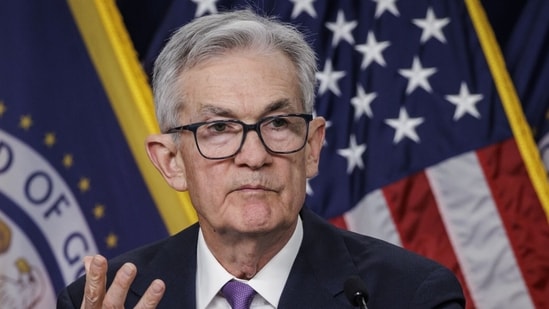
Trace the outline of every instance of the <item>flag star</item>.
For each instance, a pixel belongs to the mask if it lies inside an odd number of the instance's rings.
[[[5,112],[6,112],[7,108],[3,101],[0,100],[0,118],[2,117]]]
[[[453,118],[456,122],[467,113],[480,120],[481,116],[475,105],[484,98],[482,94],[471,94],[466,83],[462,81],[460,88],[459,94],[455,95],[449,95],[445,96],[446,100],[447,100],[456,105],[456,109]]]
[[[445,18],[437,19],[432,8],[430,6],[427,11],[425,19],[413,19],[413,23],[418,27],[422,28],[422,33],[420,41],[423,43],[427,41],[432,37],[436,38],[441,42],[445,43],[446,41],[445,37],[443,33],[442,28],[446,26],[450,22],[450,18]]]
[[[393,143],[395,144],[401,141],[405,137],[407,137],[418,143],[420,142],[420,139],[416,132],[416,127],[425,122],[423,117],[414,118],[410,118],[405,108],[401,106],[398,118],[390,119],[386,119],[384,122],[396,130],[394,136]]]
[[[44,144],[48,147],[50,148],[54,146],[56,142],[56,138],[55,133],[51,132],[49,132],[45,134],[44,139]]]
[[[291,18],[295,18],[301,14],[304,11],[310,15],[311,17],[316,18],[317,14],[314,8],[313,2],[317,1],[315,0],[290,0],[294,5],[292,11]]]
[[[31,116],[29,115],[24,115],[20,117],[19,127],[20,127],[25,130],[29,130],[32,125],[33,125],[33,121]]]
[[[306,182],[306,194],[310,196],[313,196],[314,194],[314,190],[313,190],[311,185],[310,184],[310,179],[308,178]]]
[[[114,233],[110,232],[105,239],[105,241],[107,248],[112,249],[112,248],[116,248],[118,244],[118,236]]]
[[[370,118],[372,118],[373,114],[370,106],[372,102],[378,95],[374,92],[370,93],[366,93],[361,85],[358,85],[357,90],[357,95],[351,99],[351,103],[355,109],[355,114],[354,116],[355,120],[359,119],[362,114],[366,115]]]
[[[96,204],[94,208],[92,210],[93,214],[95,218],[96,219],[100,219],[104,217],[105,215],[105,206],[101,204]]]
[[[68,168],[72,167],[74,163],[74,159],[72,155],[73,154],[65,154],[63,157],[62,161],[62,165],[66,168]]]
[[[398,0],[372,0],[372,1],[377,3],[376,7],[375,18],[377,18],[381,16],[385,11],[389,11],[391,13],[395,16],[399,16],[399,12],[395,2]]]
[[[316,75],[317,79],[320,81],[319,92],[320,95],[324,94],[328,89],[338,96],[341,94],[339,87],[337,83],[339,79],[343,78],[346,74],[345,71],[334,71],[332,65],[331,61],[332,60],[328,59],[325,64],[323,72],[317,72]]]
[[[91,182],[89,178],[82,177],[79,181],[77,186],[83,194],[84,193],[90,190],[91,186]]]
[[[366,44],[356,45],[355,49],[363,54],[363,61],[362,59],[361,69],[367,68],[369,64],[373,61],[377,63],[382,66],[386,66],[386,63],[382,53],[390,44],[388,41],[378,42],[375,37],[374,33],[371,30],[368,34]]]
[[[408,83],[406,91],[406,94],[410,94],[412,92],[418,87],[422,88],[428,92],[432,91],[431,87],[427,79],[438,71],[436,68],[423,68],[421,63],[417,55],[413,60],[412,67],[409,69],[400,69],[399,72],[403,77],[408,78]]]
[[[354,44],[354,39],[351,32],[357,25],[357,21],[349,21],[349,22],[345,20],[344,12],[342,10],[338,10],[337,19],[335,23],[331,22],[326,22],[326,27],[334,33],[332,41],[332,46],[336,46],[342,38],[343,39],[352,45]]]
[[[354,134],[350,135],[349,148],[341,149],[337,150],[337,153],[347,159],[347,174],[351,174],[351,172],[358,166],[361,170],[365,167],[362,158],[362,156],[365,151],[367,147],[366,144],[357,145],[356,138]]]
[[[193,0],[191,1],[197,4],[197,8],[195,13],[195,17],[199,17],[206,14],[206,13],[215,14],[219,11],[217,11],[216,2],[219,0]]]

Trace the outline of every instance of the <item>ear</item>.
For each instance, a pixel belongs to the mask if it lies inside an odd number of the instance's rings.
[[[310,122],[309,127],[309,134],[306,147],[306,174],[307,178],[312,178],[318,174],[318,168],[320,157],[320,153],[324,142],[326,121],[321,117],[316,117]]]
[[[171,135],[165,134],[149,135],[146,140],[146,148],[149,158],[153,164],[161,174],[169,185],[176,190],[181,191],[187,190],[185,167],[178,148]]]

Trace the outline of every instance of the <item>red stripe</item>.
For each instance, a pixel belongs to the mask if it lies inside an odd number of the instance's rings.
[[[455,273],[463,288],[467,301],[467,308],[475,308],[461,270],[455,253],[442,220],[434,197],[430,189],[427,177],[423,172],[403,179],[385,187],[383,192],[404,247],[410,250],[437,261],[449,268]]]
[[[347,231],[348,227],[344,218],[343,215],[329,219],[329,223],[330,222],[334,225],[340,228],[345,229],[346,229]]]
[[[518,264],[536,308],[549,308],[549,227],[546,215],[534,190],[522,160],[514,139],[510,139],[506,142],[477,151],[479,160],[499,211]]]

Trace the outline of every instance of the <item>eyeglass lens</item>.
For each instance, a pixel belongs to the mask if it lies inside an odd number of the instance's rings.
[[[214,159],[219,158],[225,158],[235,155],[240,149],[248,131],[255,130],[260,135],[260,139],[269,151],[276,153],[289,153],[297,151],[301,149],[305,143],[308,126],[308,122],[302,116],[280,116],[270,117],[263,119],[255,125],[247,125],[239,121],[231,120],[210,122],[202,125],[197,128],[195,136],[199,150],[203,156]]]

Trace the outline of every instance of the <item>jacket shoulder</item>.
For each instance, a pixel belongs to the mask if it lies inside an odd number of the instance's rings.
[[[192,256],[192,252],[188,251],[195,246],[198,233],[198,225],[195,224],[173,236],[133,249],[108,260],[107,281],[107,288],[111,284],[117,272],[123,264],[130,262],[136,265],[138,272],[138,276],[132,285],[132,289],[138,291],[138,294],[146,289],[152,280],[151,277],[162,277],[162,272],[169,273],[169,269],[177,263],[170,260],[179,254],[173,251],[181,250],[186,252],[184,256]],[[85,282],[85,274],[70,284],[58,294],[57,308],[80,308],[83,297]],[[151,267],[151,264],[163,266],[165,268]],[[178,258],[183,258],[180,254]],[[129,294],[128,299],[132,298]]]

